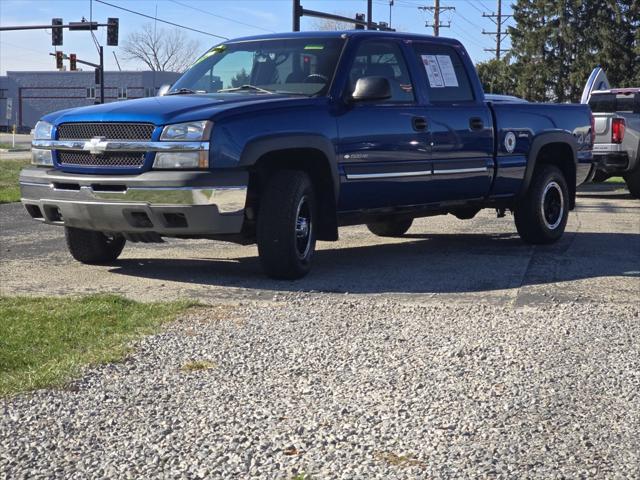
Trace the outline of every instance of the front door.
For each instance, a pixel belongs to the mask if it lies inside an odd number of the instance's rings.
[[[342,183],[338,208],[342,211],[362,210],[423,203],[424,190],[431,174],[431,165],[428,155],[428,130],[423,108],[417,104],[414,89],[400,45],[392,40],[366,40],[359,45],[349,72],[348,92],[352,92],[358,78],[369,76],[383,76],[391,83],[392,97],[382,101],[350,104],[338,118],[339,143],[338,148],[338,159]]]

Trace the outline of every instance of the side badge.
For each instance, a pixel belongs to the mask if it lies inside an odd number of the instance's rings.
[[[504,141],[504,145],[505,149],[508,153],[512,153],[514,151],[516,144],[516,136],[513,132],[509,131],[505,136]]]

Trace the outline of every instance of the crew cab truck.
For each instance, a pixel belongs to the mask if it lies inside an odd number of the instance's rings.
[[[620,175],[624,178],[631,195],[635,198],[640,198],[640,88],[624,88],[598,91],[592,91],[588,102],[593,112],[595,123],[595,142],[593,150],[596,171],[593,178],[596,182],[603,181],[612,176]]]
[[[340,225],[366,224],[376,236],[402,236],[417,217],[444,214],[470,219],[484,208],[513,212],[519,236],[527,243],[542,244],[558,241],[565,228],[568,212],[575,207],[575,187],[586,179],[592,166],[592,128],[588,105],[552,105],[518,102],[486,102],[478,76],[464,47],[457,40],[390,32],[354,31],[274,34],[227,41],[210,49],[162,96],[66,110],[47,115],[36,125],[33,143],[33,167],[22,170],[20,181],[22,201],[32,218],[65,228],[68,249],[74,258],[89,265],[116,261],[126,242],[159,242],[165,237],[221,239],[246,244],[257,243],[261,264],[269,277],[293,279],[308,273],[317,240],[336,241]]]

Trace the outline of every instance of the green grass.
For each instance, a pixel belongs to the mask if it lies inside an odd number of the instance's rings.
[[[21,169],[31,163],[27,160],[0,160],[0,203],[16,202],[20,200],[20,195],[18,181],[19,173]]]
[[[615,177],[611,177],[606,180],[606,183],[623,183],[625,182],[623,178],[621,177],[617,176]]]
[[[94,295],[82,297],[50,298],[46,297],[0,297],[0,396],[46,387],[60,387],[79,373],[83,366],[118,361],[129,352],[131,340],[141,335],[154,332],[164,322],[172,320],[179,314],[194,304],[185,302],[157,303],[143,304],[114,295]]]

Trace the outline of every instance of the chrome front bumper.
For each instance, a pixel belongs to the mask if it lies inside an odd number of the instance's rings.
[[[235,234],[242,230],[247,189],[248,175],[245,171],[224,172],[166,171],[152,171],[136,175],[87,175],[69,174],[46,168],[25,168],[20,175],[21,200],[33,218],[46,223],[106,232],[131,233],[141,233],[152,232],[164,236]]]
[[[95,149],[93,153],[116,152],[187,152],[200,151],[205,152],[209,150],[209,142],[163,141],[154,142],[150,141],[109,140],[99,139],[94,140],[32,140],[32,147],[37,149],[71,151],[91,151]]]

